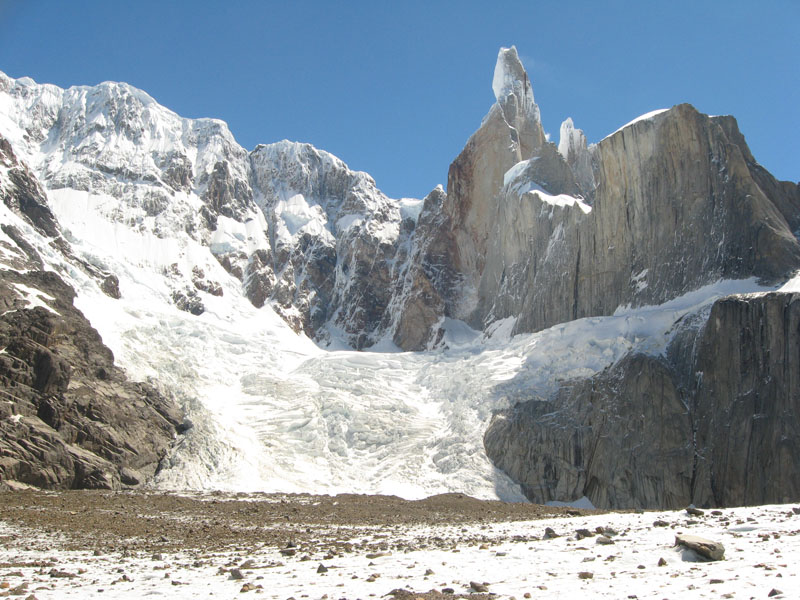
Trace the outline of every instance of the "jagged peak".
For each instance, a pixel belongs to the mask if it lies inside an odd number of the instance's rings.
[[[505,109],[511,95],[515,98],[516,104],[521,110],[522,114],[535,121],[540,123],[540,116],[539,109],[535,102],[530,79],[519,57],[515,45],[508,48],[503,48],[499,50],[493,78],[492,87],[498,104]]]
[[[332,170],[342,172],[377,189],[376,184],[371,175],[365,172],[353,170],[341,159],[328,151],[322,150],[307,142],[284,140],[267,144],[258,144],[250,154],[251,160],[256,164],[263,162],[284,163],[288,161],[294,164],[307,165],[317,162],[325,170]]]
[[[561,123],[560,130],[558,148],[559,153],[564,157],[564,159],[569,161],[571,155],[575,156],[575,153],[587,147],[587,141],[584,132],[580,129],[575,128],[573,121],[569,116]]]
[[[492,86],[496,99],[499,101],[510,93],[514,93],[516,85],[519,81],[526,85],[528,81],[526,72],[520,60],[515,45],[508,48],[500,48],[495,67]]]

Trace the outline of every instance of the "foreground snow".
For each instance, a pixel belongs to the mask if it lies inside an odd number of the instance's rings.
[[[450,588],[457,594],[470,592],[471,582],[488,583],[488,590],[502,598],[577,598],[740,598],[795,597],[800,591],[800,577],[795,569],[800,559],[800,508],[785,505],[730,509],[691,517],[685,511],[595,515],[520,522],[438,526],[392,526],[348,529],[331,525],[321,536],[332,534],[341,542],[384,544],[385,551],[369,553],[355,552],[324,556],[324,550],[286,556],[276,547],[238,547],[212,553],[197,549],[171,554],[130,553],[126,550],[100,555],[59,550],[59,539],[38,532],[14,530],[1,522],[0,581],[23,594],[33,594],[40,600],[55,598],[231,598],[249,590],[269,598],[351,598],[384,597],[397,588],[419,593]],[[683,531],[724,544],[724,561],[700,563],[692,552],[674,546],[675,535]],[[609,545],[598,543],[599,536],[577,539],[577,529],[594,530],[598,527],[616,530]],[[542,540],[546,527],[551,527],[560,537]],[[280,527],[276,524],[253,523],[253,527]],[[231,573],[238,566],[242,579]],[[654,526],[655,521],[665,521],[667,526]],[[445,543],[426,544],[430,539]]]

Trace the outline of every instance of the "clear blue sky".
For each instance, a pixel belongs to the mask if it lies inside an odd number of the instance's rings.
[[[447,178],[447,168],[493,103],[491,80],[498,47],[515,44],[529,72],[546,129],[556,142],[561,121],[568,116],[595,142],[640,114],[682,102],[692,102],[702,113],[735,115],[757,160],[781,179],[800,179],[800,0],[674,0],[657,2],[539,1],[516,2],[356,1],[234,1],[0,0],[0,69],[13,77],[25,76],[64,87],[113,80],[131,82],[182,116],[223,118],[244,148],[283,139],[304,141],[334,153],[354,168],[370,172],[387,195],[420,197]]]

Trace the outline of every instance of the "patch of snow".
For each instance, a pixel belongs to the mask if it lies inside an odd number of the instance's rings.
[[[401,217],[404,219],[410,219],[417,222],[424,203],[422,199],[403,198],[398,201]]]
[[[577,207],[585,214],[591,213],[592,207],[584,202],[581,198],[571,196],[564,194],[553,195],[546,192],[535,184],[531,183],[523,189],[522,193],[535,195],[544,203],[553,206],[562,207]]]
[[[503,180],[503,186],[506,187],[512,182],[518,179],[525,171],[530,163],[530,160],[536,160],[536,158],[533,159],[520,161],[507,170],[504,175]]]
[[[641,121],[652,119],[654,117],[669,110],[671,110],[667,108],[650,111],[630,121],[610,134],[606,136],[603,139],[610,137],[632,125]]]
[[[637,293],[641,292],[649,286],[646,280],[646,277],[650,269],[644,269],[636,274],[631,276],[631,282],[636,289]]]
[[[288,231],[290,237],[294,237],[301,229],[306,229],[311,233],[321,233],[327,220],[321,207],[317,205],[311,206],[302,194],[296,194],[285,200],[281,200],[276,204],[274,209],[276,217],[280,218]]]
[[[778,291],[782,292],[791,293],[800,293],[800,271],[791,278],[780,287],[779,286]]]
[[[578,207],[585,215],[592,211],[592,207],[584,202],[582,198],[575,197],[564,194],[553,195],[546,192],[543,188],[526,175],[529,166],[532,162],[537,160],[537,156],[531,159],[519,162],[507,170],[504,175],[504,187],[512,189],[521,197],[526,194],[534,194],[538,197],[540,201],[551,206],[566,207]]]
[[[31,309],[37,307],[41,307],[58,316],[60,314],[50,306],[48,305],[46,301],[52,301],[55,299],[48,294],[39,290],[20,283],[12,283],[9,285],[13,286],[26,302],[25,309]]]
[[[442,340],[444,344],[451,348],[465,347],[473,345],[480,337],[482,333],[473,329],[463,321],[454,319],[448,317],[444,317],[442,326],[444,333]]]

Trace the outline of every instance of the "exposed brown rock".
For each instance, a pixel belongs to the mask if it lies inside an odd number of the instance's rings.
[[[121,484],[134,485],[153,472],[172,442],[181,417],[177,408],[150,386],[142,383],[130,383],[113,363],[113,355],[83,316],[71,303],[75,293],[53,273],[30,272],[25,275],[3,270],[0,274],[0,298],[4,304],[18,307],[0,317],[0,346],[5,349],[0,358],[0,393],[4,400],[0,405],[0,478],[48,488],[118,488]],[[45,292],[52,310],[40,307],[28,309],[17,306],[15,282]]]

